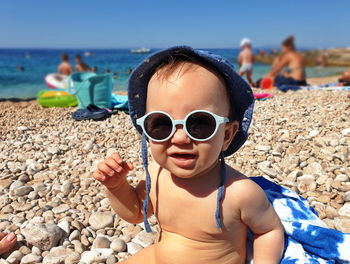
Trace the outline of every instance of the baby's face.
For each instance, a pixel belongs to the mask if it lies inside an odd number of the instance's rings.
[[[200,66],[187,63],[183,63],[166,78],[159,77],[156,73],[149,82],[148,88],[146,108],[146,112],[157,111],[162,111],[167,113],[175,120],[182,120],[191,112],[197,110],[206,110],[223,117],[228,117],[229,113],[229,103],[224,82],[220,79],[212,72]],[[150,146],[152,155],[155,161],[162,167],[166,169],[176,176],[182,178],[191,178],[201,175],[216,162],[221,151],[226,150],[237,129],[237,123],[227,123],[221,125],[214,137],[206,141],[201,142],[195,141],[188,137],[181,125],[177,125],[175,134],[168,140],[164,142],[155,142],[150,139]]]

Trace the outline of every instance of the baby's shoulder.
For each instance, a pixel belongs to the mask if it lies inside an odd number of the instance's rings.
[[[226,194],[228,198],[232,196],[235,199],[244,200],[248,200],[255,199],[262,196],[265,196],[264,192],[259,185],[258,185],[252,180],[248,177],[236,170],[228,166],[227,170],[226,193]]]
[[[250,181],[248,177],[242,173],[235,169],[227,165],[226,168],[226,181],[229,187],[230,186],[236,187],[235,185],[245,184],[247,182],[245,181]]]

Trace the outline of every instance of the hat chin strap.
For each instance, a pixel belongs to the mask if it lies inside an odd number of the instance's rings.
[[[223,152],[221,152],[220,155],[220,184],[218,189],[217,200],[217,205],[215,215],[216,224],[219,229],[223,228],[222,227],[222,222],[221,207],[221,203],[223,199],[225,192],[226,172],[226,166]]]
[[[142,155],[142,159],[146,175],[146,194],[145,199],[143,205],[143,213],[145,230],[148,232],[152,232],[150,225],[147,218],[147,214],[149,205],[149,198],[151,186],[151,180],[150,175],[148,169],[148,155],[147,142],[145,133],[142,133],[141,147]],[[225,193],[226,171],[226,166],[223,152],[220,152],[220,184],[218,189],[217,200],[217,204],[215,214],[215,219],[217,227],[220,229],[222,228],[221,201],[222,202]]]
[[[145,133],[142,133],[141,147],[142,153],[142,159],[144,167],[146,174],[146,196],[143,205],[143,209],[144,225],[147,232],[152,232],[147,218],[147,214],[149,205],[149,198],[151,186],[151,182],[150,175],[148,169],[148,155],[147,142]]]

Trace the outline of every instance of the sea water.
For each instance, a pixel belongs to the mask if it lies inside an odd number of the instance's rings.
[[[36,49],[0,49],[0,99],[9,98],[34,98],[39,91],[45,89],[49,89],[46,85],[44,79],[47,74],[57,72],[57,68],[60,63],[60,54],[65,53],[69,54],[71,65],[75,66],[74,58],[77,54],[81,55],[85,63],[92,67],[98,67],[98,73],[103,73],[108,69],[112,73],[117,72],[117,77],[115,80],[113,90],[118,91],[126,90],[129,76],[128,70],[136,67],[148,54],[132,54],[129,49],[102,49],[90,50]],[[345,68],[307,68],[307,77],[319,77],[332,75],[341,73]],[[206,49],[225,57],[235,65],[237,70],[237,57],[239,53],[239,49]],[[254,65],[253,80],[257,80],[269,71],[272,66],[257,63]],[[154,48],[151,52],[157,51]]]

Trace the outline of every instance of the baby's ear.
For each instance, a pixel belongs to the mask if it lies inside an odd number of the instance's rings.
[[[222,149],[222,151],[226,151],[229,146],[231,143],[239,128],[239,124],[238,121],[233,121],[229,123],[226,123],[225,126],[225,135],[223,144]]]

